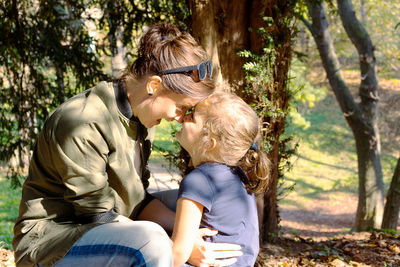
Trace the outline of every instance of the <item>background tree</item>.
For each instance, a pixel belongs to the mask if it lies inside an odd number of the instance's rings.
[[[384,210],[383,218],[381,227],[384,229],[397,229],[399,215],[400,207],[400,157],[397,162],[388,193],[387,194],[386,202]]]
[[[102,12],[98,21],[97,30],[103,30],[105,37],[100,41],[103,54],[111,57],[111,63],[112,75],[118,75],[118,71],[122,68],[126,66],[131,59],[135,57],[136,45],[136,41],[143,31],[145,26],[162,22],[169,22],[178,25],[181,29],[186,30],[191,26],[190,11],[185,0],[167,1],[160,1],[138,0],[133,1],[119,0],[96,0],[95,7]]]
[[[361,81],[359,91],[361,99],[360,103],[355,102],[341,74],[340,67],[328,29],[328,24],[322,2],[306,0],[312,23],[302,19],[311,32],[317,45],[320,56],[330,84],[345,118],[353,133],[355,139],[358,159],[359,197],[355,226],[357,230],[380,227],[383,211],[383,201],[384,197],[383,182],[380,154],[381,153],[379,132],[377,127],[378,95],[378,84],[376,74],[374,47],[367,32],[356,17],[354,9],[350,0],[337,0],[340,17],[347,34],[358,52],[360,61]]]
[[[25,175],[30,152],[45,119],[54,108],[73,95],[96,84],[99,80],[109,80],[114,73],[104,66],[110,57],[112,63],[120,52],[118,48],[125,47],[128,61],[135,56],[132,52],[134,47],[135,37],[141,33],[143,25],[164,21],[175,22],[180,25],[185,25],[189,12],[186,5],[182,5],[182,1],[129,1],[119,0],[115,1],[103,0],[90,1],[86,0],[70,1],[57,0],[41,1],[35,0],[19,1],[0,1],[0,16],[4,19],[0,20],[0,79],[0,102],[1,106],[0,119],[0,160],[8,163],[8,175],[15,186],[20,183],[19,178]]]
[[[103,77],[102,64],[98,56],[89,48],[92,40],[85,28],[82,16],[87,7],[86,1],[75,1],[74,6],[54,0],[48,1],[35,1],[31,0],[23,1],[0,1],[0,15],[2,19],[0,23],[0,67],[1,87],[0,94],[1,114],[0,119],[1,123],[0,134],[1,139],[0,154],[0,160],[9,162],[9,176],[13,177],[13,185],[19,184],[18,178],[23,172],[28,160],[28,155],[34,143],[44,120],[53,108],[64,101],[68,97],[85,88],[88,88]]]

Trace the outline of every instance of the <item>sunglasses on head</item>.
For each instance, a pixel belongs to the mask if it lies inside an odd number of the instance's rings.
[[[178,74],[183,74],[192,77],[192,78],[195,82],[199,82],[203,80],[208,76],[210,79],[212,76],[212,64],[211,60],[206,62],[202,62],[196,65],[182,67],[176,68],[171,69],[159,72],[159,75]]]

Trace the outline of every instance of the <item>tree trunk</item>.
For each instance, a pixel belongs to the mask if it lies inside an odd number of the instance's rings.
[[[385,206],[382,224],[382,229],[392,229],[396,230],[398,225],[400,205],[400,158],[399,158],[394,172],[390,187],[388,193]]]
[[[361,104],[356,104],[341,74],[340,67],[328,29],[328,24],[324,12],[323,3],[316,4],[309,0],[307,4],[310,15],[312,19],[312,24],[305,22],[306,26],[310,29],[318,48],[327,77],[346,120],[352,130],[356,143],[356,147],[358,159],[359,193],[359,199],[356,217],[355,226],[356,230],[363,230],[380,227],[383,210],[383,184],[380,154],[380,139],[377,126],[378,91],[375,67],[375,58],[373,54],[373,47],[371,42],[367,33],[355,17],[354,9],[349,1],[338,1],[339,12],[344,26],[349,37],[358,50],[360,61],[361,76],[362,78],[359,93],[361,97]]]
[[[242,97],[245,90],[244,77],[244,71],[242,67],[244,63],[244,59],[238,56],[236,53],[245,49],[249,49],[249,22],[246,15],[251,7],[251,1],[235,0],[231,1],[205,0],[190,0],[190,6],[192,13],[192,29],[193,35],[206,50],[211,57],[215,68],[213,75],[216,82],[221,85],[229,85],[229,90],[233,90],[237,94]]]
[[[65,94],[64,74],[64,72],[62,68],[58,64],[58,62],[56,62],[54,66],[55,66],[56,70],[56,75],[57,79],[56,80],[58,87],[59,92],[58,97],[59,104],[64,103],[66,99]]]
[[[288,30],[283,28],[288,26],[287,20],[282,19],[294,12],[288,13],[288,7],[293,7],[295,1],[259,0],[235,0],[231,1],[203,0],[189,0],[192,13],[192,31],[193,35],[211,56],[215,68],[213,76],[217,83],[229,85],[230,89],[249,103],[256,101],[255,94],[246,93],[245,73],[242,67],[245,62],[243,58],[237,56],[238,51],[249,50],[255,53],[261,53],[265,43],[256,32],[248,29],[267,28],[265,20],[263,20],[262,15],[272,18],[277,26],[268,29],[274,41],[276,54],[273,90],[271,102],[280,110],[286,111],[289,98],[289,94],[286,87],[287,76],[291,58],[291,35],[286,37]],[[269,156],[273,166],[272,181],[267,193],[258,196],[257,200],[259,215],[261,242],[271,240],[271,236],[277,236],[279,217],[276,198],[280,161],[280,136],[284,131],[285,115],[271,123],[269,135],[273,137],[274,142]],[[270,118],[260,118],[265,122]]]
[[[384,194],[383,178],[382,171],[380,154],[381,152],[379,130],[377,125],[378,121],[378,103],[379,99],[378,92],[378,84],[376,70],[376,59],[374,55],[374,47],[368,33],[356,17],[354,9],[351,0],[337,0],[338,8],[342,23],[348,36],[357,50],[359,55],[361,75],[361,82],[359,90],[359,94],[361,98],[360,106],[364,117],[363,121],[365,126],[362,132],[357,135],[361,138],[360,143],[356,141],[359,158],[359,166],[360,191],[366,195],[359,201],[356,218],[356,228],[360,230],[366,229],[370,227],[380,228],[383,214]]]
[[[214,20],[215,15],[214,1],[208,1],[190,0],[189,3],[192,14],[192,34],[207,52],[212,60],[213,64],[213,77],[214,81],[218,84],[222,84],[223,81],[222,78],[217,41],[217,26]],[[243,78],[242,76],[237,78]]]
[[[266,17],[272,19],[273,23],[264,27],[273,41],[275,53],[275,62],[273,68],[273,85],[268,97],[275,107],[276,110],[282,111],[282,114],[286,114],[291,94],[288,89],[288,76],[292,55],[292,42],[295,29],[292,22],[296,1],[289,1],[269,0],[263,6],[264,10],[259,7],[253,9],[254,15],[259,13],[259,9],[265,12],[261,13]],[[276,195],[277,195],[278,181],[283,175],[281,166],[283,158],[287,156],[285,141],[280,139],[285,130],[286,115],[282,115],[275,118],[263,118],[263,123],[268,122],[270,131],[268,135],[272,141],[272,149],[270,152],[269,157],[273,165],[270,184],[267,192],[264,196],[264,202],[263,221],[261,235],[263,241],[275,241],[279,230],[278,224],[280,220]]]

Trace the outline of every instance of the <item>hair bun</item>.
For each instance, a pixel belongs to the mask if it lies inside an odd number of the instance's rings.
[[[139,43],[138,56],[139,57],[151,58],[153,56],[153,52],[163,41],[167,40],[171,40],[181,34],[180,30],[174,25],[165,23],[160,23],[162,24],[157,24],[149,28],[149,29],[141,38]]]

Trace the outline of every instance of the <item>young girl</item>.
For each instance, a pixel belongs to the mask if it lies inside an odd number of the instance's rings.
[[[172,236],[173,244],[174,266],[180,266],[186,262],[191,252],[196,236],[196,228],[205,227],[217,230],[218,234],[207,238],[207,241],[218,242],[236,243],[242,246],[243,255],[235,259],[228,259],[223,265],[233,264],[241,267],[254,265],[259,249],[259,231],[255,198],[253,193],[264,190],[268,184],[269,172],[269,161],[259,143],[260,134],[259,121],[255,112],[239,97],[223,92],[216,92],[196,106],[194,113],[185,116],[182,129],[177,135],[177,140],[188,151],[195,169],[182,180],[179,190],[175,223]],[[212,267],[215,263],[209,263]]]

